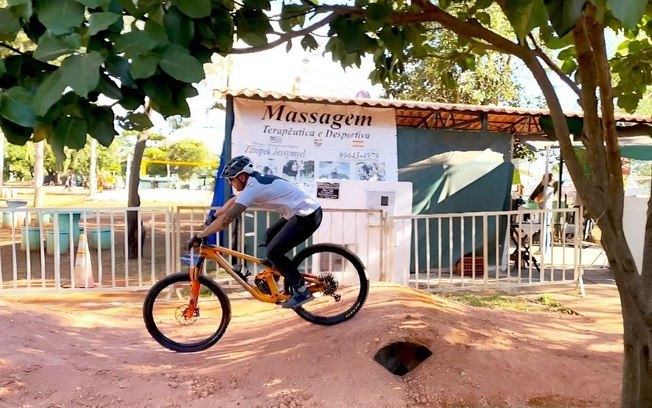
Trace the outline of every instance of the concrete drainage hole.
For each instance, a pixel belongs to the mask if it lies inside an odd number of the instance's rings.
[[[395,375],[402,376],[410,372],[433,354],[426,346],[420,344],[409,342],[394,342],[378,350],[373,359]]]

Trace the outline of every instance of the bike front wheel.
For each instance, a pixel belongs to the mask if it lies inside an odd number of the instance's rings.
[[[369,286],[362,262],[357,256],[344,247],[333,244],[315,244],[300,251],[293,259],[293,264],[304,276],[315,299],[294,310],[299,316],[312,323],[323,325],[334,325],[350,319],[360,310],[367,297]]]
[[[188,318],[185,314],[190,302],[191,290],[190,277],[188,273],[175,273],[165,277],[152,286],[146,295],[143,307],[143,316],[147,330],[158,343],[171,350],[179,352],[196,352],[205,350],[215,344],[223,335],[231,319],[231,307],[228,297],[215,282],[203,275],[199,276],[200,289],[197,304],[197,309],[192,317]]]

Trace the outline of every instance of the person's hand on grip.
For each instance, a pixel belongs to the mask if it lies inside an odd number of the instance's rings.
[[[194,248],[198,248],[205,240],[205,238],[200,238],[196,235],[190,240],[189,240],[187,245],[188,249],[188,250],[192,250]]]

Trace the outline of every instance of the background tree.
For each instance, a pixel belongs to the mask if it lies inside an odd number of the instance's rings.
[[[385,96],[398,99],[448,103],[477,104],[491,104],[505,106],[524,106],[521,102],[526,99],[516,74],[514,59],[509,55],[502,54],[459,37],[435,23],[423,24],[423,33],[425,41],[423,54],[407,56],[404,63],[405,68],[392,76],[391,80],[385,83]],[[477,15],[498,32],[511,34],[513,30],[498,6],[494,5],[487,8],[485,13]]]
[[[5,179],[9,179],[11,174],[18,180],[33,180],[34,162],[34,150],[31,145],[27,148],[23,146],[18,146],[9,144],[5,148],[5,152],[3,173]]]
[[[209,162],[208,148],[202,141],[184,140],[171,145],[168,152],[168,159],[173,162],[199,163],[196,165],[176,165],[173,163],[169,164],[173,168],[173,172],[177,174],[181,180],[188,180],[195,177],[209,173],[211,169],[207,163]]]
[[[146,159],[158,161],[168,161],[168,149],[163,146],[151,146],[146,148],[144,155]],[[147,169],[146,171],[148,176],[168,177],[169,175],[168,165],[161,163],[152,163],[147,165]]]

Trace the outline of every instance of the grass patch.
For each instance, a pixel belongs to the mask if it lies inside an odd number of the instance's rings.
[[[580,314],[557,301],[551,296],[546,294],[532,298],[533,297],[514,296],[502,294],[458,294],[453,293],[440,295],[447,299],[473,307],[477,307],[524,312],[555,312],[576,315]]]

